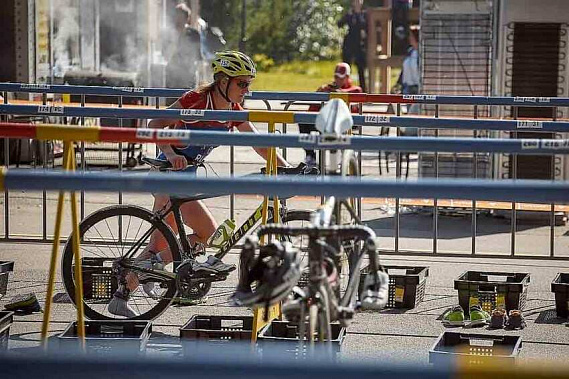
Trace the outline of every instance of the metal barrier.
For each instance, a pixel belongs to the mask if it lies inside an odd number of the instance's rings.
[[[308,138],[304,135],[248,135],[201,131],[144,129],[132,130],[117,128],[90,128],[53,125],[44,125],[0,123],[0,136],[9,137],[25,137],[39,139],[51,139],[55,138],[67,141],[104,141],[155,142],[198,145],[219,144],[238,146],[260,146],[303,147],[327,149],[351,148],[357,150],[375,150],[391,143],[393,149],[406,149],[410,147],[434,152],[459,150],[489,151],[503,151],[522,154],[551,153],[556,152],[569,153],[569,140],[496,140],[482,141],[475,139],[448,139],[447,144],[441,144],[441,139],[431,138],[391,138],[344,136],[334,139],[324,135],[317,138]],[[408,181],[406,188],[389,194],[374,190],[361,194],[361,189],[336,195],[351,196],[355,194],[367,197],[377,197],[381,196],[396,197],[465,198],[460,195],[469,194],[466,199],[476,199],[476,191],[481,190],[486,196],[491,192],[486,188],[477,188],[478,183],[487,184],[483,181],[471,182],[460,183],[463,188],[459,194],[433,193],[422,187],[416,192],[406,192],[416,185]],[[566,182],[554,183],[538,181],[539,185],[543,186],[564,184]],[[317,186],[326,186],[331,185],[324,179]],[[242,185],[238,178],[234,178],[234,185]],[[541,202],[550,201],[545,197],[537,197]],[[491,198],[491,200],[510,200],[507,198]],[[531,198],[517,201],[533,201],[536,197]],[[147,186],[143,186],[145,192],[151,191]],[[361,186],[365,185],[365,181],[357,181]],[[419,184],[423,185],[427,182],[423,179]],[[39,183],[36,189],[43,189]],[[274,193],[263,190],[261,193]],[[309,195],[318,195],[317,191]],[[506,183],[502,181],[493,183]],[[230,184],[227,188],[234,187]]]
[[[247,95],[245,99],[269,101],[273,100],[280,101],[284,100],[303,101],[327,101],[332,98],[345,97],[349,102],[358,103],[388,103],[449,104],[491,106],[491,105],[514,106],[569,107],[569,97],[496,97],[474,96],[424,95],[369,94],[361,93],[351,93],[299,92],[283,92],[253,91]],[[185,89],[146,88],[138,87],[116,87],[55,85],[43,84],[9,83],[0,83],[0,92],[38,93],[45,94],[51,93],[64,94],[148,97],[179,97],[188,90]]]
[[[152,173],[142,176],[135,173],[123,172],[63,172],[39,170],[5,169],[0,172],[0,190],[49,190],[66,191],[73,190],[96,191],[120,191],[140,193],[150,192],[181,195],[213,194],[220,196],[231,194],[273,194],[279,196],[314,196],[321,195],[345,198],[356,196],[367,197],[408,197],[447,198],[521,202],[536,201],[547,203],[556,203],[569,202],[569,182],[554,183],[541,181],[521,180],[505,180],[501,181],[483,180],[453,180],[429,179],[413,182],[403,182],[396,180],[384,180],[346,177],[274,177],[268,178],[262,175],[258,177],[230,177],[204,178],[181,175],[166,175],[159,173]]]
[[[0,122],[0,137],[15,138],[27,138],[43,140],[57,139],[67,141],[163,143],[186,145],[217,145],[263,147],[297,148],[320,149],[326,150],[349,149],[357,151],[373,151],[385,149],[396,151],[418,150],[433,152],[502,152],[528,155],[541,154],[569,154],[569,140],[551,139],[504,139],[482,140],[474,138],[439,138],[387,137],[351,136],[347,135],[338,137],[322,135],[291,134],[287,135],[273,134],[238,134],[192,130],[127,129],[108,127],[73,127],[54,124],[36,124],[4,123]]]
[[[264,122],[269,114],[276,118],[277,122],[296,123],[315,123],[316,114],[307,112],[273,111],[216,111],[185,109],[137,109],[82,107],[18,105],[0,105],[0,114],[11,114],[40,116],[83,117],[132,118],[151,119],[156,118],[190,120],[245,121]],[[353,115],[354,125],[377,127],[387,126],[420,128],[425,129],[452,129],[514,131],[532,131],[569,132],[569,121],[500,120],[496,120],[449,118],[432,118],[420,117],[367,115]]]
[[[501,361],[495,364],[488,363],[468,366],[458,358],[456,364],[443,367],[422,366],[400,362],[370,361],[364,363],[353,360],[332,361],[326,358],[299,360],[286,359],[286,355],[262,357],[251,353],[251,347],[235,342],[231,344],[223,344],[222,354],[218,345],[199,344],[199,349],[193,349],[191,354],[165,359],[159,355],[149,356],[137,356],[123,352],[97,356],[76,353],[78,352],[54,353],[40,355],[28,352],[23,361],[22,355],[10,354],[0,356],[0,364],[6,377],[17,379],[39,376],[43,378],[80,377],[87,379],[112,378],[123,378],[126,372],[134,377],[142,379],[161,377],[166,378],[185,378],[190,375],[197,378],[241,379],[261,378],[269,376],[276,379],[287,379],[291,378],[308,379],[313,378],[342,379],[348,377],[356,377],[362,379],[398,378],[403,379],[499,378],[512,377],[523,379],[541,378],[546,379],[557,379],[566,378],[567,368],[564,364],[545,362],[517,365]]]
[[[250,93],[247,99],[264,101],[270,109],[269,101],[288,100],[290,104],[295,101],[310,101],[323,102],[333,98],[341,98],[349,102],[362,103],[397,103],[397,116],[371,114],[354,116],[356,125],[369,126],[381,128],[392,126],[397,128],[398,136],[401,127],[411,127],[436,129],[435,138],[439,129],[456,129],[503,131],[510,132],[515,137],[518,132],[534,131],[545,132],[569,132],[569,123],[555,121],[557,107],[569,107],[569,98],[523,97],[506,97],[411,95],[348,94],[328,93],[277,93],[260,91]],[[0,91],[4,92],[4,103],[8,102],[7,92],[43,93],[43,104],[47,105],[46,95],[50,93],[69,94],[81,94],[84,101],[84,95],[98,95],[117,96],[120,108],[122,96],[155,97],[157,108],[160,97],[177,97],[186,90],[147,88],[72,86],[8,83],[0,83]],[[479,106],[513,106],[513,115],[516,119],[518,107],[547,107],[553,110],[553,121],[517,120],[477,120]],[[472,105],[475,119],[471,120],[458,118],[439,118],[439,106],[443,104],[461,104]],[[434,118],[416,117],[401,117],[401,104],[431,104],[435,106]],[[163,116],[150,113],[128,114],[125,109],[112,109],[115,113],[102,113],[90,116],[88,109],[94,109],[86,107],[84,111],[73,109],[75,115],[83,121],[85,117],[148,117],[155,118]],[[412,145],[407,149],[398,142],[386,141],[385,144],[394,143],[395,147],[382,145],[385,150],[396,151],[396,178],[401,177],[401,152],[413,150]],[[313,122],[315,114],[296,112],[291,120],[289,115],[283,115],[283,128],[286,133],[286,123],[300,122],[307,123]],[[437,253],[439,203],[443,205],[435,198],[431,204],[433,208],[433,252]],[[511,204],[511,253],[513,257],[516,248],[517,208],[516,204]],[[395,253],[399,252],[400,226],[400,207],[403,203],[396,197],[395,202]],[[476,202],[472,202],[472,236],[471,253],[476,254],[476,215],[478,210]],[[550,256],[554,255],[555,206],[550,205]],[[59,116],[60,106],[44,108],[42,112],[34,113],[33,108],[39,108],[32,106],[25,114],[43,116]],[[540,144],[559,147],[563,142],[548,140],[525,140],[526,148]],[[513,154],[510,162],[514,179],[518,176],[515,168],[518,152],[505,149],[503,153]],[[234,115],[220,114],[233,112],[214,111],[206,117],[216,117],[221,120],[229,119]],[[492,144],[487,151],[473,149],[469,152],[497,152],[501,148]],[[463,148],[456,146],[446,151],[465,152],[467,148],[465,140]],[[435,152],[435,175],[438,175],[438,150],[426,150]],[[476,177],[478,160],[474,158],[473,176]],[[4,108],[0,113],[10,113],[14,109]],[[230,206],[233,218],[234,201],[232,196]],[[562,150],[556,150],[552,147],[552,154],[562,154]],[[234,160],[231,154],[230,163],[232,173]],[[47,234],[44,227],[43,240],[47,240]],[[401,138],[400,143],[410,142]],[[45,194],[44,196],[44,219],[45,217]],[[122,169],[122,158],[118,167]],[[178,112],[176,118],[183,118]],[[119,203],[123,199],[119,193]],[[83,216],[84,207],[80,208]],[[427,142],[436,144],[435,140]],[[543,149],[535,152],[543,153]],[[63,107],[66,109],[78,107]]]
[[[256,356],[250,353],[251,347],[239,346],[249,353],[247,357],[226,343],[221,353],[219,347],[215,352],[213,348],[205,349],[209,354],[205,355],[202,346],[191,355],[185,356],[183,360],[177,359],[158,359],[154,357],[135,357],[124,354],[101,357],[95,357],[71,355],[27,356],[23,361],[21,356],[12,355],[0,356],[0,362],[3,366],[3,372],[7,377],[18,379],[40,376],[44,378],[81,377],[86,379],[113,378],[121,378],[127,372],[134,377],[142,379],[161,377],[166,378],[184,378],[189,376],[203,378],[215,377],[221,379],[237,378],[242,379],[260,378],[269,376],[278,379],[287,379],[292,377],[301,379],[320,378],[339,379],[355,375],[362,379],[372,379],[387,378],[397,375],[398,378],[449,379],[454,377],[453,373],[434,369],[426,369],[422,367],[399,369],[383,366],[377,366],[346,364],[342,365],[327,361],[321,362],[313,361],[301,362],[279,359],[267,360],[262,364],[258,361],[252,361]],[[240,357],[239,362],[234,356]]]

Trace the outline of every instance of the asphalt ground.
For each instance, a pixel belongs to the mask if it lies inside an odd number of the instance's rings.
[[[569,352],[567,320],[556,318],[554,296],[549,285],[558,272],[569,272],[569,261],[546,259],[549,253],[550,227],[544,222],[519,222],[516,234],[516,254],[541,255],[541,259],[509,258],[511,238],[509,220],[478,214],[477,250],[481,257],[470,257],[471,235],[471,214],[456,216],[439,216],[438,252],[461,254],[454,256],[410,255],[382,256],[382,263],[390,265],[429,266],[429,271],[424,300],[414,309],[402,311],[390,309],[379,312],[359,312],[347,331],[347,336],[342,346],[341,359],[377,363],[383,362],[428,365],[430,349],[438,336],[445,331],[498,335],[520,335],[524,343],[518,361],[551,360],[564,363]],[[531,277],[524,314],[528,324],[525,329],[516,331],[481,328],[445,328],[440,320],[443,313],[458,302],[457,292],[454,288],[454,280],[466,270],[529,273]],[[227,299],[235,287],[238,275],[234,272],[225,282],[215,283],[206,302],[198,305],[179,307],[173,306],[153,323],[153,333],[146,353],[162,356],[180,355],[179,328],[194,315],[251,315],[251,310],[231,306]],[[0,301],[0,308],[14,295],[33,291],[44,304],[51,244],[22,242],[0,244],[0,260],[15,261],[15,271],[10,274],[7,294]],[[18,192],[10,194],[10,229],[13,236],[41,233],[42,193]],[[401,213],[401,229],[400,250],[432,251],[433,215],[424,209],[402,208]],[[393,250],[395,208],[384,199],[363,199],[363,220],[377,232],[379,248]],[[24,355],[39,348],[42,313],[16,317],[10,331],[9,349],[12,353]],[[56,344],[57,337],[75,317],[75,309],[72,304],[63,302],[54,304],[49,338]],[[236,148],[236,173],[241,174],[257,171],[263,162],[247,148]],[[103,206],[118,203],[118,194],[86,193],[85,198],[85,215]],[[211,155],[208,175],[225,175],[230,171],[227,164],[228,148],[220,147]],[[262,201],[260,196],[237,196],[235,218],[242,221]],[[215,217],[220,221],[229,216],[229,197],[206,200]],[[554,228],[556,255],[569,256],[567,226]],[[289,209],[314,209],[321,200],[317,198],[293,198],[288,203]],[[377,153],[364,153],[363,174],[378,176]],[[57,194],[47,193],[47,233],[52,234]],[[152,196],[143,194],[123,194],[123,202],[151,207]],[[303,160],[302,150],[289,151],[289,160],[293,163]],[[417,180],[417,157],[412,155],[410,180]],[[226,257],[229,262],[237,262],[238,251],[234,250]],[[58,271],[56,293],[65,292]],[[395,162],[390,160],[390,173],[382,177],[395,177]],[[487,258],[483,253],[503,254],[505,259]],[[63,228],[63,235],[68,236],[70,229],[68,217]],[[143,168],[136,168],[142,176],[147,171]]]

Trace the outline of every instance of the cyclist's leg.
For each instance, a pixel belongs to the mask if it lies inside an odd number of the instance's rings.
[[[171,254],[169,250],[167,242],[160,233],[155,232],[151,235],[149,243],[144,251],[141,255],[141,258],[147,259],[154,253],[160,252],[160,258],[166,263],[172,262]],[[160,194],[154,194],[155,199],[153,207],[153,212],[157,212],[159,210],[164,208],[169,203],[169,196]],[[171,212],[164,218],[164,222],[171,227],[175,234],[179,233],[175,222],[174,214]]]
[[[156,231],[151,234],[149,243],[141,254],[135,258],[135,262],[149,261],[151,263],[153,256],[165,265],[172,262],[172,255],[168,243],[161,233]],[[155,199],[153,207],[153,212],[156,212],[166,206],[169,201],[169,196],[160,194],[154,194]],[[130,272],[126,276],[127,287],[131,292],[139,286],[139,279],[137,274]],[[164,222],[171,227],[175,234],[177,230],[173,213],[172,212],[164,218]]]
[[[212,214],[205,204],[201,201],[193,201],[184,204],[181,208],[183,219],[185,224],[192,228],[193,233],[190,237],[190,242],[193,243],[199,242],[205,244],[209,238],[216,230],[218,226],[216,221]],[[232,264],[225,264],[218,258],[211,254],[205,262],[197,264],[193,270],[208,272],[208,273],[225,274],[235,270],[236,266]]]
[[[213,215],[203,201],[198,200],[185,203],[181,206],[181,212],[185,225],[188,225],[192,229],[193,233],[189,237],[191,244],[198,242],[206,244],[208,239],[217,229],[218,225]]]

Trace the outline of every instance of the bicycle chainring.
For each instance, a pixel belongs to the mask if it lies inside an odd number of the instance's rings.
[[[189,260],[182,263],[178,268],[176,278],[176,282],[178,294],[181,298],[196,301],[203,299],[211,289],[211,282],[209,281],[198,280],[192,279],[192,272],[191,267],[193,262]]]

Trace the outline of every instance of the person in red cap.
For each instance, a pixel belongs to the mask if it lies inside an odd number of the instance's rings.
[[[341,62],[336,65],[334,73],[334,81],[328,84],[326,84],[318,88],[316,92],[334,92],[357,93],[363,93],[362,88],[354,85],[350,77],[351,69],[349,63]],[[313,150],[309,150],[305,149],[306,154],[305,161],[306,164],[313,167],[317,165],[316,156],[316,152]],[[311,132],[316,131],[314,124],[299,124],[299,129],[300,133],[310,134]],[[321,109],[321,104],[313,104],[307,109],[311,112],[317,112]],[[353,106],[352,112],[357,113],[358,111],[357,106]]]

